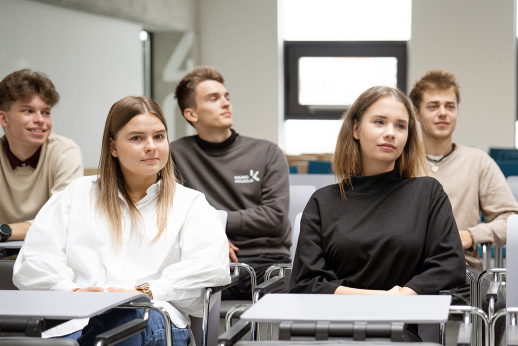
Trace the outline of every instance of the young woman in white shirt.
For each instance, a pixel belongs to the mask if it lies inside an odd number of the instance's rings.
[[[27,235],[24,245],[15,263],[13,281],[21,290],[43,290],[85,292],[144,292],[169,312],[173,323],[173,339],[175,345],[188,345],[189,335],[187,328],[188,315],[201,316],[204,288],[230,283],[228,263],[228,243],[217,211],[209,205],[202,193],[184,187],[176,183],[167,136],[167,126],[163,113],[153,100],[143,97],[127,97],[113,104],[106,121],[98,176],[83,177],[75,180],[63,191],[54,195],[39,212]],[[76,340],[82,345],[93,345],[95,336],[142,315],[142,311],[115,309],[90,319],[72,320],[43,333],[47,337],[68,337]],[[146,331],[125,340],[119,345],[165,345],[164,319],[152,310]]]

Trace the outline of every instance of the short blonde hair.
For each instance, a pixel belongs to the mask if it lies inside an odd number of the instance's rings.
[[[427,90],[446,90],[453,88],[457,100],[457,104],[461,103],[460,102],[460,87],[454,75],[448,72],[441,70],[430,70],[417,81],[415,83],[411,91],[409,96],[411,100],[415,107],[419,110],[422,100],[423,93]]]

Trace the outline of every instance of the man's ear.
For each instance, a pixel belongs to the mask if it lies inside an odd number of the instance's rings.
[[[0,125],[5,128],[8,127],[8,121],[6,112],[0,110]]]
[[[418,108],[414,107],[414,111],[418,122],[420,122],[420,114]]]
[[[118,157],[118,155],[115,143],[113,139],[111,137],[110,140],[110,147],[111,155],[114,157]]]
[[[357,140],[359,140],[359,133],[358,122],[359,121],[355,120],[353,122],[353,137]]]
[[[198,122],[198,117],[194,110],[191,108],[186,108],[183,113],[184,116],[189,122],[194,123]]]

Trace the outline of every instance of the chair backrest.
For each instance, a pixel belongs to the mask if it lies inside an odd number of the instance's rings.
[[[18,290],[18,288],[14,285],[12,280],[13,274],[13,269],[15,261],[13,260],[0,260],[0,290]]]
[[[290,195],[289,204],[289,210],[288,214],[290,222],[293,229],[295,222],[295,218],[297,214],[303,211],[307,203],[312,195],[316,190],[316,186],[306,185],[289,185],[289,197]]]
[[[218,210],[218,211],[220,215],[220,219],[223,225],[223,227],[226,231],[227,220],[228,216],[228,212],[223,210]]]
[[[517,176],[518,174],[518,161],[495,161],[506,178],[510,176]]]
[[[518,161],[518,150],[513,148],[490,148],[489,155],[496,161],[501,161],[505,162],[514,161]]]
[[[308,161],[308,174],[333,174],[332,165],[333,164],[329,161]]]
[[[292,241],[292,245],[290,249],[290,251],[292,259],[292,264],[295,254],[297,245],[300,232],[300,226],[301,222],[302,212],[301,212],[296,215],[293,226],[291,239]]]
[[[518,176],[508,176],[507,178],[507,182],[514,197],[518,200]]]
[[[518,215],[513,215],[508,218],[507,223],[507,259],[506,264],[507,270],[506,277],[507,307],[518,307]]]
[[[335,184],[335,176],[331,174],[290,174],[289,178],[289,182],[290,186],[299,185],[311,185],[318,189],[330,185]]]

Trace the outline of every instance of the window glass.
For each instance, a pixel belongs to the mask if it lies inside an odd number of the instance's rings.
[[[336,143],[342,122],[341,120],[286,120],[285,125],[286,155],[298,155],[306,153],[332,153],[335,151]]]
[[[284,0],[281,2],[282,30],[284,40],[299,41],[376,41],[385,40],[406,41],[410,39],[411,33],[411,0]]]
[[[299,104],[304,105],[351,105],[361,93],[372,86],[381,85],[397,87],[397,58],[391,57],[367,57],[363,58],[339,57],[301,57],[299,61]]]

